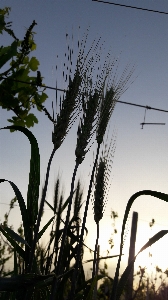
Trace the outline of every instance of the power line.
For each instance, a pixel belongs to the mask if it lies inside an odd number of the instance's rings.
[[[51,89],[60,91],[65,92],[68,90],[56,88],[49,86],[40,85],[38,84],[37,86],[37,83],[29,82],[24,81],[11,78],[6,78],[2,76],[0,76],[0,81],[2,79],[6,80],[10,80],[13,81],[27,84],[41,87],[47,89]]]
[[[140,10],[151,12],[163,14],[168,15],[168,12],[161,11],[150,9],[138,7],[129,5],[121,4],[107,1],[101,0],[91,0],[95,2],[100,2],[102,3],[114,5],[122,7],[130,8]]]
[[[147,105],[146,106],[144,105],[137,104],[129,102],[122,101],[118,100],[116,100],[116,102],[120,102],[119,103],[131,105],[143,108],[150,109],[163,112],[167,112],[168,114],[168,110],[165,110],[157,108],[151,107]]]
[[[162,112],[164,112],[168,113],[168,110],[160,109],[161,108],[156,108],[146,105],[142,105],[130,102],[123,101],[119,100],[115,100],[115,102],[121,103],[123,104],[130,105],[143,108],[148,109],[154,110]],[[8,78],[6,78],[2,76],[1,75],[0,80],[1,78],[5,80],[10,80],[22,83],[33,85],[37,86],[37,85],[36,83],[33,83],[20,80]],[[48,89],[52,89],[58,91],[67,92],[68,90],[63,89],[59,88],[55,88],[50,86],[38,85],[40,87],[42,87]],[[100,2],[99,0],[98,2]]]

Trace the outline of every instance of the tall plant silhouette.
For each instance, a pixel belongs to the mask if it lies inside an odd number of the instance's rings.
[[[78,95],[81,81],[80,78],[81,78],[79,72],[77,67],[77,69],[72,82],[70,78],[69,89],[66,94],[66,98],[63,101],[62,108],[59,115],[57,117],[57,121],[55,125],[54,126],[54,132],[52,140],[54,145],[48,164],[47,168],[45,184],[43,190],[40,206],[38,215],[37,220],[32,248],[30,255],[29,264],[27,267],[27,272],[30,272],[32,267],[34,253],[37,240],[37,237],[41,220],[44,205],[44,201],[45,201],[48,183],[49,175],[50,168],[53,157],[56,151],[61,145],[64,139],[66,134],[67,134],[70,123],[72,120],[72,116],[74,109],[77,110],[76,99]]]
[[[95,178],[95,189],[93,198],[92,203],[93,201],[94,219],[95,223],[96,221],[97,229],[97,234],[95,247],[94,256],[93,267],[92,278],[95,278],[94,277],[97,272],[96,273],[97,263],[97,251],[98,247],[99,231],[99,223],[103,216],[107,200],[108,192],[109,188],[108,187],[108,182],[110,177],[113,160],[114,157],[116,136],[112,136],[110,144],[108,150],[106,148],[107,148],[107,144],[106,143],[104,151],[102,151],[101,157],[100,157],[96,171]]]
[[[54,266],[58,256],[60,244],[61,237],[63,232],[64,222],[62,218],[62,214],[66,211],[69,199],[69,197],[65,202],[64,199],[63,193],[60,193],[60,177],[59,174],[55,185],[54,194],[53,205],[49,204],[49,202],[45,201],[52,211],[54,215],[50,235],[50,239],[46,248],[41,244],[37,243],[35,251],[35,259],[37,263],[38,273],[42,275],[48,275],[54,272],[53,266]],[[76,187],[74,191],[73,199],[74,207],[74,213],[70,221],[67,234],[67,240],[63,256],[63,270],[69,271],[70,270],[73,259],[75,259],[76,251],[75,244],[79,238],[79,231],[80,221],[79,214],[82,204],[82,199],[83,193],[80,180],[78,180]],[[24,260],[18,253],[16,256],[17,266],[13,272],[6,273],[6,275],[17,273],[18,276],[25,273],[24,265]],[[12,199],[9,212],[5,214],[5,219],[3,223],[4,229],[8,224],[8,219],[10,211],[17,199]],[[59,293],[59,299],[63,299],[63,295],[65,294],[65,290],[63,288]],[[22,230],[21,232],[22,225],[18,230],[18,232],[23,239]],[[3,299],[7,299],[7,293],[3,293]],[[13,249],[9,249],[10,252]],[[37,295],[38,287],[36,291]],[[23,245],[20,246],[23,248]],[[65,281],[64,284],[65,287]]]
[[[71,299],[76,298],[83,292],[87,300],[92,298],[94,286],[97,280],[95,273],[95,258],[93,264],[93,277],[85,283],[82,260],[87,214],[96,168],[99,164],[98,172],[99,176],[103,180],[98,201],[98,191],[94,192],[99,205],[99,209],[95,204],[95,211],[97,227],[99,232],[99,221],[102,216],[102,212],[106,175],[106,161],[99,157],[100,148],[103,142],[107,127],[115,107],[117,101],[131,83],[130,80],[134,69],[127,66],[120,77],[117,76],[119,63],[115,60],[110,60],[110,53],[108,53],[102,69],[101,66],[101,49],[100,40],[94,41],[85,55],[85,49],[88,31],[81,43],[74,76],[69,72],[68,76],[65,76],[68,87],[64,95],[60,100],[60,111],[56,114],[56,119],[47,112],[46,113],[49,119],[53,124],[54,128],[52,135],[53,149],[48,164],[40,205],[38,211],[38,202],[40,175],[40,159],[38,145],[36,139],[28,129],[17,126],[11,126],[4,129],[13,129],[21,131],[29,138],[31,145],[30,173],[28,190],[27,207],[19,190],[12,182],[8,181],[13,189],[18,200],[22,215],[25,239],[21,238],[14,232],[6,227],[0,226],[0,230],[8,239],[14,248],[14,275],[16,275],[17,268],[16,251],[20,254],[23,259],[25,264],[24,268],[25,276],[17,277],[10,281],[10,288],[13,292],[20,288],[23,294],[25,291],[24,300],[30,300],[35,288],[38,296],[38,291],[42,289],[45,297],[55,300],[62,300],[64,289],[70,277],[71,281],[71,290],[68,296]],[[46,201],[46,197],[51,163],[56,151],[62,144],[73,123],[79,115],[82,110],[82,114],[77,131],[77,140],[75,152],[75,165],[72,177],[69,196],[64,204],[62,195],[58,196],[59,186],[59,180],[57,180],[55,191],[55,198],[53,207]],[[75,192],[74,188],[78,167],[84,160],[87,153],[91,147],[90,143],[94,137],[97,143],[96,156],[94,162],[84,209],[84,214],[82,224],[80,221],[78,213],[81,206],[81,196],[79,191],[80,183],[77,184],[77,190],[72,219],[71,214],[74,194]],[[47,251],[39,247],[39,240],[45,231],[54,219],[56,214],[55,228],[52,224],[52,231],[47,249]],[[54,215],[43,228],[40,232],[39,230],[45,202],[46,202],[53,211]],[[62,212],[67,208],[65,222],[62,218]],[[25,251],[16,243],[21,241],[25,246]],[[71,49],[68,49],[69,53],[68,57],[71,65]],[[69,266],[73,258],[75,262],[74,267]],[[3,282],[5,289],[8,281],[4,279]],[[0,178],[0,183],[8,180]],[[52,262],[54,266],[53,272],[51,273]],[[53,242],[53,253],[50,253],[52,245]],[[63,223],[63,229],[59,226]],[[50,286],[50,290],[44,288]],[[36,253],[40,258],[39,262]],[[22,281],[19,287],[19,280]],[[77,291],[80,280],[80,287]],[[99,173],[103,173],[102,178]]]
[[[103,141],[106,130],[108,124],[115,106],[116,102],[127,88],[130,83],[130,79],[133,73],[134,68],[130,69],[126,68],[118,81],[117,82],[117,78],[116,71],[117,73],[117,68],[114,61],[110,61],[108,54],[101,72],[97,77],[98,79],[94,85],[92,80],[90,80],[92,89],[95,88],[95,97],[97,93],[97,98],[96,107],[92,108],[95,114],[95,125],[94,123],[95,128],[97,145],[97,149],[96,156],[93,167],[89,186],[85,208],[80,238],[78,249],[78,253],[77,257],[75,270],[73,279],[72,284],[71,294],[69,299],[72,298],[75,292],[75,284],[78,275],[78,265],[80,254],[80,250],[82,245],[85,225],[86,223],[87,213],[89,205],[89,201],[94,177],[95,169],[97,164],[99,153],[100,147]],[[77,146],[83,142],[78,138]],[[83,107],[84,115],[85,117],[85,112],[86,108],[84,103]],[[80,147],[80,157],[84,156],[84,151],[82,154]],[[81,134],[81,129],[79,126],[78,130],[78,134]],[[95,105],[93,100],[91,105]],[[84,116],[83,118],[84,122],[85,120]],[[77,148],[76,153],[77,155]]]

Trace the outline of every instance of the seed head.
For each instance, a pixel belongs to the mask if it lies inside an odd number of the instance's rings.
[[[96,223],[99,223],[103,216],[103,204],[105,189],[104,191],[105,185],[105,160],[104,162],[101,158],[99,165],[97,174],[96,179],[96,185],[94,195],[95,196],[94,203],[94,219]]]
[[[70,123],[71,122],[74,110],[76,110],[77,106],[76,99],[79,93],[79,89],[81,82],[81,77],[79,72],[77,68],[76,74],[75,72],[73,82],[69,76],[69,89],[66,93],[66,96],[62,103],[62,105],[59,116],[58,114],[57,117],[57,121],[55,125],[54,126],[54,131],[52,134],[52,141],[54,145],[55,148],[58,149],[62,143],[68,131]],[[72,123],[75,120],[73,119]]]
[[[99,94],[95,91],[94,95],[92,97],[91,93],[88,100],[86,103],[83,103],[83,119],[81,119],[80,124],[78,127],[77,136],[77,144],[75,152],[76,158],[77,163],[81,164],[84,159],[85,155],[89,150],[88,148],[86,151],[86,148],[92,137],[95,130],[93,132],[94,122],[96,117],[98,104],[99,98]]]
[[[102,97],[99,108],[99,121],[97,133],[96,139],[97,139],[98,144],[100,144],[102,143],[105,132],[110,118],[115,106],[115,93],[113,87],[111,87],[110,90],[107,90],[104,98]]]
[[[109,147],[107,149],[107,143],[106,143],[101,155],[96,172],[95,179],[95,186],[94,197],[92,201],[93,205],[94,213],[94,219],[97,224],[102,219],[105,208],[105,206],[107,202],[107,198],[110,186],[108,186],[113,160],[115,149],[116,136],[116,132],[114,132],[111,139]],[[107,135],[107,141],[108,139],[108,133]]]

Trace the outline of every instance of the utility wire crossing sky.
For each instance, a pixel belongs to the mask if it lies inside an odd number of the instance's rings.
[[[161,108],[156,108],[146,105],[147,106],[143,105],[130,102],[127,102],[119,100],[115,100],[115,102],[121,103],[129,105],[131,105],[147,109],[155,110],[157,111],[164,112],[168,113],[168,110],[160,109]],[[44,87],[46,89],[50,89],[58,91],[66,92],[67,90],[59,88],[49,87],[51,86],[38,85],[35,83],[26,82],[21,80],[16,80],[12,79],[14,81],[23,83],[32,85],[36,85],[40,87]],[[11,80],[10,78],[6,78],[1,76],[1,78],[8,80]]]
[[[160,11],[151,9],[147,9],[145,8],[139,7],[128,5],[117,3],[107,1],[101,0],[91,0],[94,2],[100,2],[102,3],[114,5],[127,8],[135,9],[145,11],[156,13],[164,14],[168,15],[168,12]]]

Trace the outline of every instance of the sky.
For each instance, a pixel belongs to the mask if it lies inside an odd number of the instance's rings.
[[[89,30],[86,48],[90,48],[93,41],[100,39],[103,44],[101,58],[101,65],[103,65],[107,54],[110,50],[111,58],[120,62],[117,71],[119,78],[126,67],[130,68],[134,67],[133,82],[119,100],[123,101],[168,110],[168,15],[116,6],[89,0],[82,1],[72,0],[42,1],[1,0],[1,8],[7,6],[11,7],[9,21],[13,22],[12,27],[16,35],[20,39],[24,38],[25,31],[35,19],[37,25],[34,29],[37,48],[32,55],[37,57],[40,63],[39,69],[43,77],[43,81],[46,85],[54,87],[57,79],[59,89],[68,87],[62,77],[63,65],[68,44],[74,49],[73,59],[75,67],[78,52],[78,39],[81,43],[83,35]],[[117,103],[111,118],[108,139],[109,143],[113,133],[117,131],[116,146],[111,173],[109,181],[110,187],[106,206],[103,218],[100,222],[100,256],[106,255],[106,250],[109,249],[108,240],[113,230],[110,214],[111,210],[116,211],[119,216],[116,221],[117,234],[114,238],[114,247],[110,253],[112,255],[119,254],[119,249],[121,226],[127,202],[134,193],[146,189],[168,193],[167,181],[168,177],[168,113],[151,110],[146,110],[146,122],[166,123],[166,126],[146,125],[141,129],[141,124],[144,119],[145,109],[140,107]],[[0,133],[0,177],[13,181],[19,188],[26,202],[29,171],[30,153],[30,144],[26,137],[19,132],[11,133],[3,129]],[[141,196],[136,200],[131,209],[129,216],[125,238],[124,254],[120,270],[124,270],[128,260],[131,220],[133,211],[138,212],[138,222],[136,252],[146,243],[151,236],[160,230],[168,228],[168,204],[156,198],[145,196]],[[62,177],[63,190],[67,199],[69,193],[72,175],[75,164],[75,154],[77,121],[69,133],[60,149],[56,153],[52,163],[46,200],[52,204],[55,182],[59,170]],[[52,140],[53,125],[43,112],[33,111],[40,122],[30,129],[37,139],[40,151],[41,167],[40,193],[44,183],[47,164],[53,147]],[[139,265],[148,267],[157,265],[164,270],[168,267],[167,247],[168,243],[168,236],[166,236],[150,249],[153,255],[149,261],[148,257],[149,249],[140,255],[135,265],[136,270]],[[96,149],[94,144],[78,169],[77,178],[81,178],[84,188],[85,200],[93,161],[93,153]],[[6,182],[0,185],[0,219],[2,223],[4,214],[8,211],[10,201],[14,196],[12,189]],[[96,231],[91,202],[90,204],[87,221],[89,233],[86,239],[86,244],[93,250],[96,236]],[[166,0],[154,1],[136,0],[136,6],[155,10],[168,12],[168,4]],[[9,223],[14,225],[16,230],[22,221],[20,211],[17,205],[10,214]],[[10,125],[7,120],[12,114],[0,108],[0,128]],[[47,89],[46,92],[48,96],[45,106],[52,113],[51,103],[55,100],[55,91]],[[107,261],[109,274],[113,277],[117,259]],[[45,212],[41,226],[45,224],[53,215],[46,205]],[[5,47],[13,41],[5,33],[1,38],[1,42]],[[135,6],[135,0],[119,0],[114,2]],[[152,229],[148,226],[153,217],[156,223]],[[89,259],[91,255],[85,250],[85,257]],[[47,233],[44,237],[44,241],[47,242]],[[92,266],[88,264],[86,269]]]

